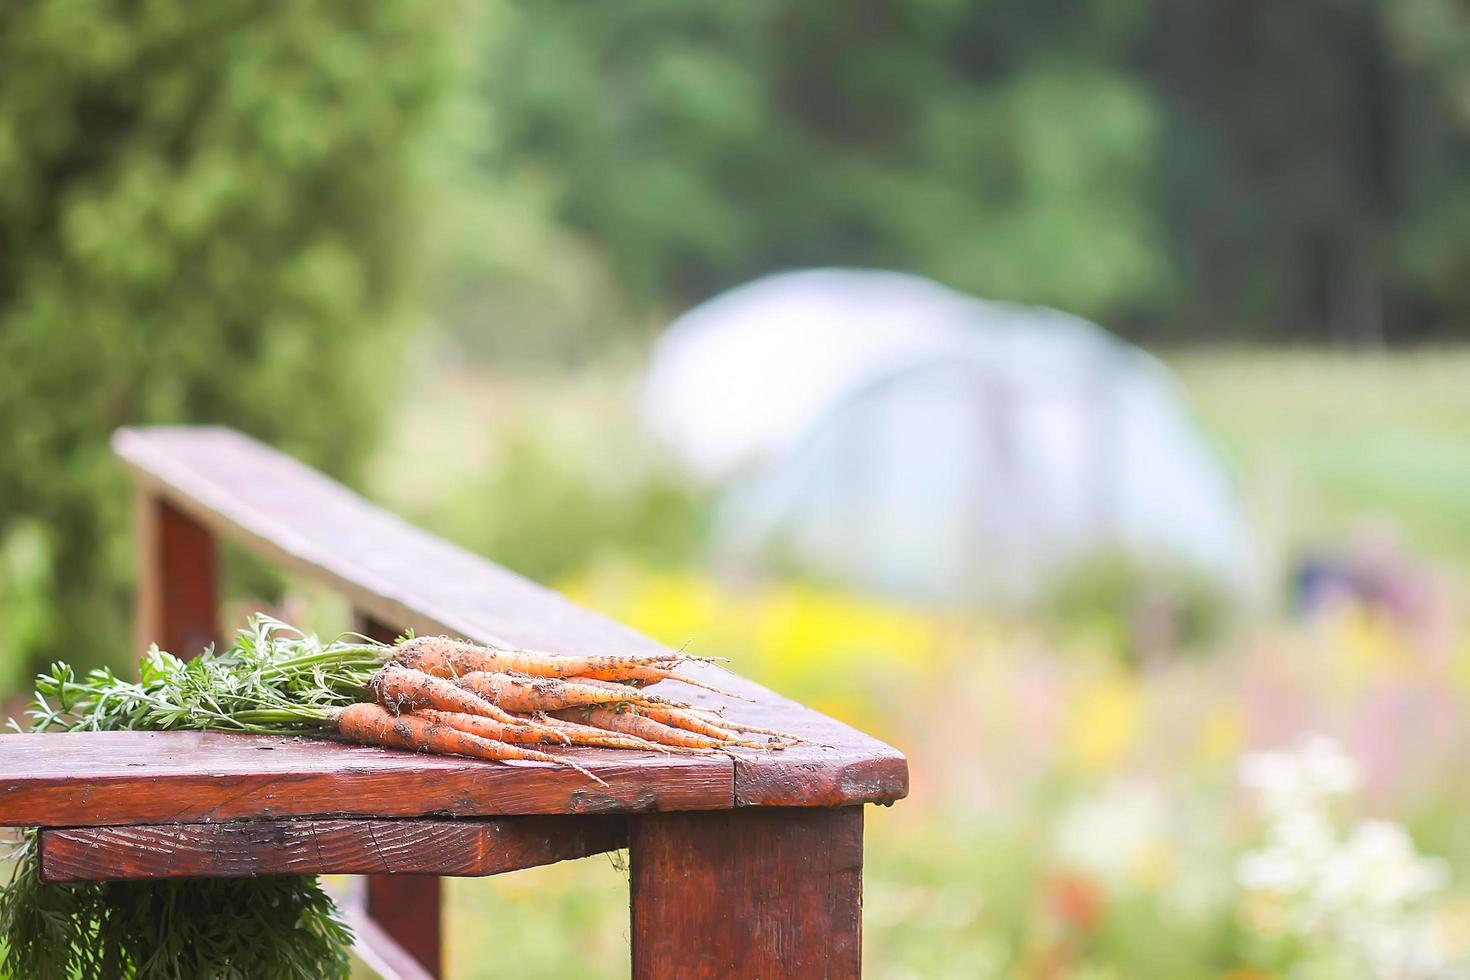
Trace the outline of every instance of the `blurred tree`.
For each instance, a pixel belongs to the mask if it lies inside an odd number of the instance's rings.
[[[1052,303],[1095,316],[1125,310],[1160,294],[1163,258],[1148,205],[1148,169],[1156,121],[1148,90],[1122,66],[1145,24],[1143,3],[1039,3],[867,0],[854,4],[813,4],[779,0],[695,6],[667,0],[594,6],[572,3],[510,4],[496,23],[484,86],[493,117],[484,168],[502,181],[525,180],[541,192],[545,214],[599,252],[615,280],[639,310],[667,310],[781,266],[837,263],[914,269],[979,293]]]
[[[1158,210],[1170,228],[1182,301],[1172,317],[1198,337],[1293,336],[1359,344],[1414,337],[1470,315],[1469,257],[1455,231],[1470,214],[1470,99],[1464,96],[1470,47],[1470,16],[1453,0],[1313,0],[1292,4],[1251,1],[1160,4],[1149,48],[1157,89],[1166,106]]]
[[[122,599],[130,563],[124,534],[128,492],[106,445],[111,430],[128,422],[227,422],[338,473],[349,472],[366,443],[385,388],[396,385],[389,325],[411,250],[406,220],[417,142],[452,65],[442,13],[412,0],[308,0],[286,3],[89,0],[17,0],[0,6],[0,436],[0,663],[13,672],[42,654],[86,662],[127,650]]]
[[[1358,344],[1444,333],[1470,320],[1470,254],[1458,243],[1470,211],[1470,17],[1458,0],[1222,0],[1002,3],[995,0],[860,0],[842,5],[769,0],[715,7],[642,0],[588,10],[584,4],[506,2],[484,53],[483,101],[491,107],[479,172],[517,191],[514,205],[497,204],[504,234],[490,288],[464,290],[456,316],[471,336],[489,319],[518,323],[532,306],[559,311],[562,339],[588,336],[565,326],[664,314],[772,269],[803,265],[874,265],[913,270],[991,297],[1050,303],[1134,333],[1223,340],[1300,337]],[[485,296],[504,308],[508,279],[530,298],[502,318],[486,317]]]
[[[1398,219],[1393,242],[1393,270],[1407,296],[1405,303],[1426,331],[1470,336],[1470,248],[1466,248],[1466,229],[1470,227],[1470,8],[1458,0],[1385,0],[1386,33],[1399,69],[1414,81],[1400,114],[1404,145],[1400,153]]]

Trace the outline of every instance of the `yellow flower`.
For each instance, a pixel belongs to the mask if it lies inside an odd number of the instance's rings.
[[[1201,761],[1212,766],[1222,765],[1236,758],[1244,747],[1244,724],[1238,707],[1234,705],[1225,705],[1217,708],[1208,715],[1201,727],[1198,746],[1198,751]]]
[[[1167,840],[1156,840],[1143,847],[1134,857],[1128,870],[1130,882],[1138,889],[1148,892],[1160,891],[1174,880],[1177,871],[1178,857],[1175,846]]]
[[[1117,766],[1134,743],[1142,719],[1143,697],[1137,681],[1127,674],[1113,674],[1081,693],[1071,711],[1067,728],[1067,746],[1070,757],[1085,770],[1093,772],[1107,771]]]

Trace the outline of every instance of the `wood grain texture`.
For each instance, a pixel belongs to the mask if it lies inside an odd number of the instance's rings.
[[[137,576],[136,645],[140,654],[154,642],[187,660],[218,640],[217,548],[209,530],[171,504],[148,492],[139,492],[135,504],[135,532],[137,539]]]
[[[860,803],[890,803],[908,795],[908,767],[906,758],[895,749],[859,731],[727,671],[706,664],[680,668],[727,690],[752,698],[748,703],[675,683],[662,683],[657,690],[739,722],[801,736],[806,741],[779,751],[733,750],[735,806],[810,806],[829,807]]]
[[[390,873],[367,874],[364,880],[364,913],[371,921],[380,924],[385,936],[432,977],[441,977],[443,970],[443,889],[440,879],[419,874],[411,875]],[[359,633],[384,643],[392,643],[400,631],[360,611],[354,611],[354,627]],[[434,874],[454,874],[454,870],[437,870]],[[531,817],[531,821],[548,819]]]
[[[626,846],[626,822],[621,816],[528,816],[491,819],[450,820],[442,819],[296,819],[47,829],[40,833],[40,873],[43,880],[53,882],[196,877],[242,877],[283,874],[326,874],[487,876],[601,853]],[[394,876],[393,881],[415,881]]]
[[[532,814],[578,814],[727,808],[732,805],[733,766],[727,758],[672,756],[600,749],[559,749],[607,781],[601,786],[570,770],[541,763],[501,763],[340,744],[315,739],[186,732],[125,732],[0,735],[0,826],[92,826],[315,816],[490,816]]]
[[[442,977],[443,940],[442,919],[442,883],[439,877],[418,875],[406,876],[373,875],[366,878],[365,911],[367,917],[380,925],[386,935],[432,977]]]
[[[835,809],[801,808],[746,809],[704,814],[662,814],[630,820],[632,975],[639,980],[674,978],[855,978],[861,975],[862,808],[855,806]]]
[[[379,623],[424,633],[445,633],[481,642],[585,654],[635,655],[666,652],[666,648],[620,624],[579,607],[559,595],[416,528],[285,455],[226,428],[121,429],[114,437],[114,449],[131,466],[145,490],[159,495],[218,534],[234,538],[282,564],[335,586],[363,613]],[[690,669],[703,678],[755,699],[755,704],[730,700],[678,683],[661,684],[657,692],[728,710],[730,717],[803,735],[815,743],[773,754],[744,752],[734,755],[734,806],[826,806],[865,802],[890,802],[907,794],[907,762],[896,749],[724,670],[702,665]]]

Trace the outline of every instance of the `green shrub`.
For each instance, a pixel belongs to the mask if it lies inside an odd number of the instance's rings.
[[[1158,560],[1150,563],[1120,552],[1104,551],[1077,561],[1054,578],[1042,600],[1049,617],[1065,629],[1085,632],[1102,639],[1124,659],[1132,663],[1154,661],[1172,654],[1197,652],[1215,645],[1224,634],[1235,604],[1226,586],[1203,570],[1181,561]]]
[[[0,661],[16,667],[48,654],[83,662],[127,648],[123,617],[129,558],[126,484],[108,451],[108,434],[122,423],[228,422],[338,474],[350,474],[372,431],[372,420],[394,387],[392,312],[403,291],[417,147],[452,64],[443,17],[433,7],[402,0],[305,0],[290,4],[15,0],[0,11],[0,415],[0,619],[24,629],[0,629]]]
[[[793,2],[699,5],[654,0],[586,8],[581,4],[506,3],[482,55],[483,91],[493,117],[481,156],[495,186],[517,185],[517,246],[555,259],[506,276],[565,322],[607,326],[609,307],[636,325],[768,271],[791,266],[843,264],[913,269],[958,288],[1100,316],[1149,304],[1163,286],[1167,258],[1148,204],[1148,167],[1158,116],[1152,95],[1119,63],[1149,22],[1144,6],[1090,3],[1069,10],[961,3],[847,5]],[[488,297],[467,287],[446,319],[470,344],[483,343],[484,305],[506,308],[502,278]]]
[[[513,430],[498,446],[494,463],[472,479],[456,486],[418,515],[421,522],[449,540],[480,553],[536,581],[552,585],[585,570],[600,559],[634,559],[652,567],[674,567],[691,561],[699,552],[707,529],[709,503],[680,477],[633,447],[626,447],[615,474],[598,470],[611,468],[614,461],[574,456],[545,434]]]

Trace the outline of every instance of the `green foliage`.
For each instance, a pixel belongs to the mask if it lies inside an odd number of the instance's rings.
[[[111,430],[129,422],[231,423],[335,473],[349,475],[369,440],[391,378],[393,312],[406,282],[415,153],[452,62],[445,44],[444,12],[407,0],[363,4],[329,0],[285,4],[19,0],[0,9],[0,267],[0,528],[0,618],[25,627],[0,633],[0,661],[22,662],[61,652],[83,660],[117,648],[122,629],[122,589],[131,563],[124,535],[128,490],[106,446]]]
[[[691,561],[700,546],[708,516],[706,503],[674,473],[635,460],[633,451],[614,455],[606,463],[578,458],[527,433],[510,433],[492,465],[481,474],[451,489],[424,520],[443,536],[538,581],[552,583],[581,571],[601,556],[633,557],[658,568]],[[620,467],[617,473],[597,471],[603,465]]]
[[[34,731],[78,731],[195,729],[277,734],[322,730],[334,709],[362,700],[371,674],[383,664],[388,648],[358,634],[345,634],[325,643],[313,634],[305,633],[260,613],[238,632],[233,646],[219,653],[211,649],[187,661],[153,646],[138,662],[138,682],[124,680],[107,667],[95,668],[80,680],[70,666],[61,662],[37,677],[34,703],[28,714]]]
[[[1163,261],[1145,193],[1156,115],[1146,90],[1115,62],[1140,29],[1140,4],[1032,5],[877,2],[860,6],[763,2],[695,7],[655,0],[593,8],[578,4],[512,4],[493,24],[482,90],[492,116],[483,172],[532,190],[538,211],[582,246],[571,258],[584,271],[588,246],[639,309],[675,307],[778,266],[838,263],[916,268],[963,288],[1102,315],[1158,288]],[[588,286],[599,273],[586,271],[576,280]]]
[[[31,832],[17,857],[11,883],[0,894],[0,930],[8,941],[1,964],[7,976],[51,980],[194,980],[205,977],[221,980],[313,980],[348,977],[348,950],[353,939],[334,903],[315,878],[295,876],[250,878],[88,883],[72,885],[42,884],[39,879],[35,832]]]
[[[699,7],[659,0],[603,6],[506,2],[482,42],[477,193],[467,193],[477,247],[461,250],[450,320],[464,340],[500,351],[555,343],[572,352],[592,328],[660,316],[765,272],[791,266],[836,264],[910,269],[994,298],[1049,303],[1138,334],[1210,338],[1312,337],[1359,343],[1449,334],[1470,319],[1470,278],[1460,233],[1470,216],[1470,103],[1465,82],[1470,21],[1455,0],[1310,0],[1301,4],[981,2],[870,0],[855,5],[770,1]],[[532,310],[538,330],[501,329],[489,343],[486,323],[521,324]]]
[[[1470,207],[1470,102],[1463,93],[1470,26],[1461,6],[1450,1],[1311,0],[1294,4],[1161,4],[1147,50],[1164,115],[1156,206],[1169,227],[1180,284],[1174,316],[1181,332],[1196,336],[1326,337],[1347,343],[1416,338],[1436,329],[1442,334],[1470,319],[1466,256],[1458,234]]]
[[[113,980],[117,978],[274,978],[297,980],[347,976],[350,932],[315,878],[291,876],[240,879],[116,882],[58,885],[40,883],[36,833],[29,830],[14,861],[10,882],[0,891],[0,964],[6,976],[56,980]],[[333,708],[357,700],[372,670],[381,663],[384,647],[352,633],[326,643],[265,616],[257,616],[238,634],[234,645],[221,653],[208,652],[187,662],[154,647],[139,663],[139,682],[127,681],[100,667],[80,680],[68,665],[58,664],[39,677],[30,716],[33,731],[212,729],[272,734],[319,730]]]
[[[1050,614],[1065,627],[1101,633],[1130,662],[1150,661],[1178,652],[1195,652],[1220,640],[1235,605],[1216,578],[1202,570],[1173,562],[1150,563],[1119,553],[1102,553],[1078,562],[1054,580],[1044,603]]]
[[[1418,352],[1369,356],[1308,351],[1247,351],[1180,354],[1169,360],[1193,396],[1202,421],[1251,492],[1251,508],[1263,530],[1280,538],[1274,544],[1284,555],[1351,537],[1368,523],[1392,522],[1413,552],[1470,568],[1470,384],[1470,352],[1457,349],[1429,349]]]

